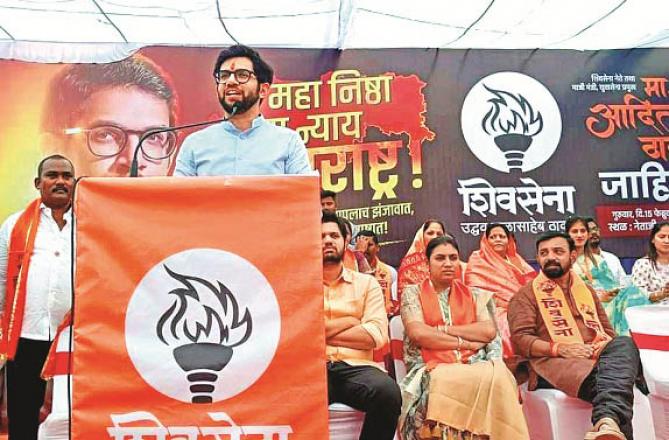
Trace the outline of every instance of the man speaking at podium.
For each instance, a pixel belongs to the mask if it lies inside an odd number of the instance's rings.
[[[215,65],[214,73],[219,101],[229,120],[212,126],[192,134],[185,140],[178,155],[174,176],[256,175],[287,174],[312,174],[305,145],[297,133],[289,128],[276,126],[264,119],[260,112],[260,103],[268,96],[273,78],[273,70],[254,49],[241,45],[235,45],[221,51]]]

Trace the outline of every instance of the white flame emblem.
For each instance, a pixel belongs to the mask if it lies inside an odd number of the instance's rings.
[[[183,284],[183,287],[173,289],[168,294],[176,296],[174,303],[163,315],[157,324],[157,333],[160,340],[167,345],[177,346],[186,343],[213,343],[227,346],[232,348],[246,341],[250,336],[252,329],[252,322],[249,310],[245,309],[241,320],[238,302],[228,288],[219,281],[215,285],[201,278],[176,273],[164,266],[166,272],[173,278]]]
[[[138,285],[129,302],[126,314],[126,347],[133,364],[144,380],[159,392],[184,402],[195,403],[209,403],[227,399],[240,393],[257,381],[269,366],[277,349],[281,331],[281,316],[274,291],[262,273],[248,261],[238,255],[215,249],[190,249],[169,256],[149,270]]]
[[[559,107],[548,89],[536,79],[517,72],[497,72],[482,78],[471,88],[464,100],[461,115],[462,132],[468,147],[479,160],[494,169],[508,173],[515,169],[525,172],[535,169],[547,161],[556,150],[560,140],[562,125]]]

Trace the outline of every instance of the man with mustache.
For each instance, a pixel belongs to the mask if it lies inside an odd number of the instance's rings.
[[[334,214],[324,212],[322,218],[322,250],[328,393],[328,403],[340,402],[366,413],[360,440],[390,440],[394,438],[402,401],[398,385],[373,361],[373,350],[378,349],[388,343],[388,323],[381,289],[374,277],[345,268],[343,264],[345,227],[343,221]]]
[[[0,301],[1,318],[0,358],[7,361],[7,381],[9,440],[37,440],[39,421],[39,411],[44,399],[46,383],[40,376],[47,355],[58,326],[71,306],[71,264],[72,218],[71,205],[74,182],[74,167],[68,159],[60,155],[53,155],[45,158],[40,162],[34,183],[41,196],[29,204],[26,209],[10,216],[0,227]]]
[[[537,241],[537,260],[541,267],[540,275],[520,289],[509,303],[508,316],[512,342],[517,353],[529,359],[530,375],[528,389],[545,388],[556,388],[571,396],[592,403],[592,430],[585,434],[584,440],[632,440],[633,390],[636,380],[640,379],[641,367],[639,353],[631,338],[616,336],[594,290],[585,284],[571,269],[577,255],[575,244],[568,234],[552,232],[542,235]]]
[[[178,156],[174,175],[183,176],[296,174],[308,174],[312,172],[305,145],[297,133],[289,128],[277,126],[264,119],[260,111],[260,105],[263,99],[268,98],[273,78],[273,70],[254,49],[241,45],[235,45],[221,51],[216,62],[213,74],[217,85],[218,99],[229,121],[216,124],[190,135],[183,143]]]
[[[626,273],[619,258],[611,252],[604,251],[601,247],[601,243],[600,228],[594,218],[586,217],[587,224],[589,232],[589,236],[588,243],[593,254],[600,255],[606,262],[614,277],[615,281],[617,281],[619,285],[623,285],[623,281],[626,275]]]

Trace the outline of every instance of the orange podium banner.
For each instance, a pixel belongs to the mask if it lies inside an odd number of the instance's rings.
[[[328,436],[318,176],[237,176],[202,178],[86,178],[79,181],[75,195],[76,237],[72,426],[72,439],[157,440],[179,439],[194,440],[326,440]]]

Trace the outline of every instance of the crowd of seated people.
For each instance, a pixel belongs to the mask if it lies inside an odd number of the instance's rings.
[[[637,287],[633,285],[627,286],[621,284],[621,280],[616,276],[609,266],[609,262],[602,256],[592,252],[589,241],[591,233],[588,218],[576,216],[567,219],[565,226],[566,231],[574,241],[578,255],[572,270],[595,290],[606,311],[612,325],[617,334],[626,335],[630,332],[624,313],[627,307],[649,304],[648,297]]]
[[[478,247],[464,264],[456,238],[439,219],[429,219],[421,224],[398,268],[398,296],[396,300],[384,294],[389,318],[399,314],[405,328],[403,358],[408,374],[399,382],[403,404],[396,431],[401,439],[529,439],[517,387],[529,377],[531,390],[538,388],[556,388],[592,404],[592,430],[584,434],[584,439],[633,439],[631,420],[634,385],[645,391],[638,350],[630,338],[624,314],[626,308],[652,303],[669,303],[669,222],[655,225],[650,235],[648,254],[634,264],[631,281],[616,256],[601,249],[598,225],[588,217],[570,217],[565,220],[565,232],[538,238],[536,259],[540,267],[536,271],[518,251],[513,233],[502,223],[488,224]],[[571,328],[569,338],[543,321],[536,305],[539,292],[559,286],[566,281],[561,294],[566,296],[564,313]],[[540,255],[540,247],[551,247],[556,240],[566,253],[553,259],[554,248]],[[359,235],[374,237],[374,254],[377,259],[380,248],[377,235],[364,232]],[[526,299],[512,301],[523,290]],[[522,374],[515,374],[516,366],[524,366]],[[508,311],[514,302],[513,317]]]
[[[457,239],[439,219],[429,219],[421,223],[397,270],[382,260],[383,245],[375,233],[357,228],[330,210],[324,210],[322,225],[325,305],[331,311],[326,316],[326,335],[329,403],[340,402],[367,413],[360,439],[393,439],[396,431],[401,439],[529,439],[529,434],[519,398],[518,385],[529,377],[529,390],[544,387],[556,388],[593,404],[593,429],[584,435],[585,439],[631,439],[631,401],[633,383],[642,382],[638,351],[629,337],[624,312],[627,307],[652,303],[669,303],[669,223],[656,224],[650,234],[648,254],[634,264],[631,280],[599,246],[598,229],[590,217],[573,217],[566,219],[564,232],[538,238],[537,247],[538,272],[519,254],[513,233],[502,223],[489,223],[478,246],[464,264]],[[375,355],[388,353],[388,319],[400,317],[405,328],[403,358],[408,373],[396,386]],[[569,338],[546,322],[537,305],[547,293],[553,299],[564,298],[565,325],[571,325]],[[522,364],[525,374],[515,374]],[[609,393],[598,392],[605,385]],[[596,236],[596,247],[589,241]]]

